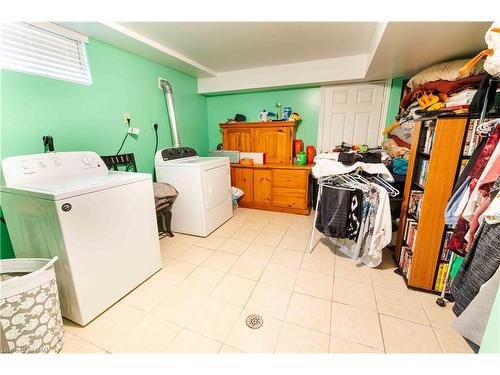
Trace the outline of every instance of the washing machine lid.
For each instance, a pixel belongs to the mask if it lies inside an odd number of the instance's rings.
[[[191,157],[189,158],[179,159],[167,162],[160,165],[155,166],[158,167],[169,167],[196,168],[207,169],[224,165],[229,165],[229,157]]]
[[[66,177],[32,181],[17,185],[2,186],[0,191],[25,196],[30,196],[50,200],[59,200],[87,194],[124,185],[146,180],[152,180],[151,174],[145,173],[139,173],[115,171],[111,171],[105,175],[79,176],[66,176]]]

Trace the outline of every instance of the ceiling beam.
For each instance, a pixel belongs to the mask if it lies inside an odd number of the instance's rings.
[[[366,61],[367,57],[365,54],[328,59],[316,60],[304,62],[263,67],[218,73],[217,77],[198,78],[198,92],[202,94],[207,94],[219,92],[227,92],[243,90],[249,90],[286,87],[292,85],[323,84],[321,83],[338,82],[357,80],[363,78],[366,70]]]
[[[162,44],[114,22],[59,22],[58,24],[79,32],[101,41],[151,60],[193,76],[198,77],[205,77],[216,76],[217,72]]]

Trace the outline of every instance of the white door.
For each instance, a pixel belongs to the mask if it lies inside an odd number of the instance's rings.
[[[379,83],[365,83],[361,84],[322,86],[322,98],[317,147],[319,152],[327,152],[343,142],[351,144],[366,144],[370,146],[378,146],[382,140],[382,132],[385,125],[386,101],[385,82]]]

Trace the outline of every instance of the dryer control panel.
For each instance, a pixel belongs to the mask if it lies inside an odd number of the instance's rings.
[[[51,179],[71,176],[94,175],[103,175],[108,173],[106,166],[98,154],[90,151],[85,151],[81,152],[57,152],[9,157],[2,160],[2,169],[5,185],[15,185],[24,183],[28,181],[43,179]]]
[[[175,147],[171,148],[168,148],[161,150],[161,154],[163,161],[167,161],[185,158],[196,156],[198,156],[198,154],[193,148],[187,147]]]

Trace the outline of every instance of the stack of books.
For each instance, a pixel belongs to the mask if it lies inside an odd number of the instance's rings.
[[[421,211],[423,195],[423,192],[418,190],[411,190],[410,193],[409,201],[408,206],[408,212],[410,213],[418,219]]]
[[[434,139],[435,131],[435,127],[427,127],[426,130],[424,146],[423,147],[422,152],[426,153],[430,153]]]
[[[440,263],[439,266],[438,272],[435,283],[434,288],[437,291],[442,291],[443,289],[449,265],[449,263]]]
[[[401,252],[401,254],[399,264],[401,270],[404,276],[408,279],[409,279],[410,275],[412,256],[413,256],[413,251],[407,246],[403,246]]]
[[[413,250],[414,245],[415,243],[417,232],[418,223],[414,220],[409,218],[406,222],[404,237],[406,244],[409,247]]]
[[[429,160],[421,160],[419,173],[418,178],[418,184],[423,187],[424,187],[427,179],[429,163]]]

